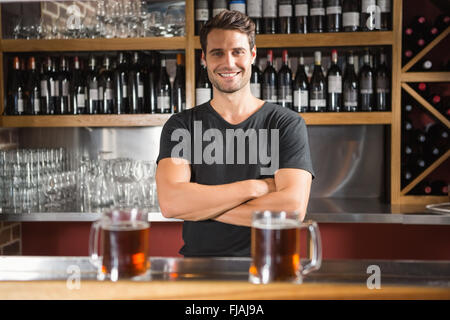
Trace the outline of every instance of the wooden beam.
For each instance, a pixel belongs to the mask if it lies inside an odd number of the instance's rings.
[[[407,73],[402,73],[401,80],[403,82],[450,82],[450,72],[405,72]]]

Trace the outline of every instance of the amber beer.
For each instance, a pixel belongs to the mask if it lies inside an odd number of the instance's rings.
[[[145,222],[139,221],[125,221],[108,226],[102,226],[102,238],[101,242],[103,247],[102,272],[109,275],[113,272],[118,272],[118,278],[128,278],[144,274],[148,268],[149,225]]]
[[[300,235],[299,222],[293,219],[280,219],[276,217],[268,220],[264,218],[253,222],[252,229],[252,245],[251,249],[252,259],[252,265],[250,269],[250,275],[264,283],[275,281],[294,281],[300,277]]]

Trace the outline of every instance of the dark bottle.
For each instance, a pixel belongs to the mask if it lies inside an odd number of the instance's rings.
[[[347,62],[344,75],[343,84],[343,111],[352,112],[358,111],[358,96],[359,84],[357,76],[355,72],[354,63],[354,59],[353,52],[349,52],[347,59]]]
[[[391,12],[391,1],[389,0],[377,0],[377,5],[380,11],[380,30],[384,31],[392,29],[391,28],[391,23],[392,19]]]
[[[310,32],[315,33],[319,33],[324,32],[325,20],[325,15],[324,0],[311,0],[309,10],[309,19]]]
[[[430,126],[427,129],[426,133],[427,137],[427,141],[431,144],[435,146],[440,150],[441,150],[440,154],[442,154],[448,150],[450,146],[449,143],[449,130],[445,127],[439,123],[435,123]]]
[[[378,66],[375,73],[376,109],[379,111],[386,111],[391,102],[390,93],[390,73],[386,63],[386,55],[382,50],[380,53],[380,58]]]
[[[316,112],[322,112],[326,111],[326,85],[325,78],[322,71],[321,62],[321,51],[316,51],[314,55],[315,57],[314,68],[309,87],[309,111]]]
[[[81,69],[80,65],[80,61],[78,56],[74,56],[74,67],[72,73],[72,79],[70,93],[70,98],[71,100],[69,114],[86,114],[86,95],[87,97],[86,90],[87,92],[86,85],[86,80]]]
[[[376,26],[377,19],[380,19],[377,16],[378,11],[376,9],[376,0],[362,0],[361,5],[361,16],[360,14],[361,19],[360,24],[362,32],[363,31],[371,31],[375,30]]]
[[[185,92],[185,62],[183,54],[179,53],[177,56],[177,62],[176,73],[173,86],[173,112],[176,113],[180,112],[186,109]]]
[[[129,106],[128,113],[131,114],[143,113],[144,109],[144,77],[141,63],[140,62],[140,57],[138,52],[133,52],[132,57],[132,61],[131,65],[129,69],[128,80],[128,88]]]
[[[340,0],[327,0],[326,3],[326,18],[327,32],[340,32],[342,27],[342,1]]]
[[[297,112],[308,112],[308,101],[309,103],[308,94],[308,79],[305,71],[304,60],[303,54],[299,58],[299,62],[296,73],[295,78],[293,85],[293,110]]]
[[[430,27],[425,17],[423,16],[417,16],[413,18],[410,28],[412,31],[410,35],[408,35],[406,44],[408,48],[412,49],[414,54],[418,52],[423,49],[430,40]]]
[[[103,62],[103,71],[101,72],[99,81],[101,90],[100,98],[101,102],[101,107],[99,110],[99,114],[110,114],[114,113],[115,108],[114,79],[114,75],[112,69],[111,59],[109,56],[105,56]]]
[[[252,65],[252,71],[250,81],[250,88],[252,95],[259,99],[261,99],[261,85],[262,79],[261,72],[256,63],[256,58],[254,62]]]
[[[432,71],[433,65],[432,61],[429,59],[423,58],[413,66],[409,69],[412,71],[421,72],[427,72]]]
[[[263,33],[263,24],[262,20],[263,12],[263,1],[261,0],[247,0],[247,14],[252,20],[255,24],[255,34],[259,34]]]
[[[364,56],[364,64],[361,69],[359,75],[359,80],[360,92],[359,96],[360,104],[361,111],[371,111],[375,110],[374,99],[374,94],[373,90],[374,86],[374,73],[372,68],[370,64],[370,54],[368,50],[366,50]]]
[[[56,114],[69,114],[70,94],[70,74],[69,69],[68,62],[66,57],[61,57],[60,62],[60,66],[58,76],[57,76],[60,95],[59,103],[56,108],[55,111]]]
[[[293,33],[293,10],[292,1],[290,0],[279,0],[278,3],[278,9],[279,33],[284,34],[288,34]]]
[[[146,106],[144,112],[147,113],[156,113],[157,103],[157,99],[156,86],[158,79],[158,74],[159,70],[156,61],[156,56],[152,54],[151,58],[152,62],[149,64],[149,68],[146,69],[146,80],[145,85],[146,87],[145,92]]]
[[[126,54],[122,52],[119,52],[117,62],[117,67],[114,71],[114,83],[115,103],[115,107],[114,114],[125,114],[129,110],[128,89],[128,76],[129,68],[127,60]]]
[[[276,104],[278,100],[277,83],[277,74],[275,69],[273,66],[273,51],[268,49],[267,54],[267,66],[263,72],[262,79],[262,99],[270,103]]]
[[[31,56],[28,61],[28,70],[29,74],[26,85],[26,91],[27,101],[26,114],[33,115],[37,115],[41,114],[40,103],[41,103],[40,98],[40,82],[39,75],[36,69],[36,62],[35,57]]]
[[[357,0],[343,0],[343,4],[342,9],[343,13],[342,18],[343,31],[346,32],[352,32],[359,31],[360,29],[360,16],[359,1]]]
[[[212,17],[216,16],[218,14],[223,11],[228,9],[227,0],[213,0],[212,3]]]
[[[429,89],[426,83],[424,82],[419,82],[418,84],[414,86],[419,94],[424,98],[424,99],[429,100],[430,92],[429,94]]]
[[[440,15],[435,19],[433,27],[437,29],[436,35],[437,34],[439,34],[445,30],[450,24],[450,17],[447,12],[447,14],[442,14]]]
[[[7,108],[7,115],[21,115],[25,114],[26,97],[25,92],[25,85],[19,57],[13,57],[13,63],[12,74],[10,78],[10,82],[8,83]]]
[[[264,33],[267,34],[273,34],[277,33],[277,28],[276,30],[277,22],[277,0],[263,0],[263,25]]]
[[[199,35],[201,29],[206,23],[209,19],[210,18],[209,13],[208,0],[196,0],[195,3],[195,35]]]
[[[161,67],[159,77],[156,88],[157,96],[157,113],[172,113],[171,102],[171,86],[169,78],[166,67],[166,62],[165,58],[161,58]]]
[[[43,75],[41,77],[41,111],[46,115],[52,115],[55,113],[55,109],[58,104],[59,96],[59,88],[58,86],[56,69],[54,60],[50,57],[46,57],[44,65],[45,67]]]
[[[288,65],[289,60],[288,57],[288,51],[283,49],[282,54],[282,66],[279,70],[277,80],[278,104],[282,106],[287,108],[292,109],[292,74],[291,70]]]
[[[200,62],[200,66],[198,76],[196,83],[196,105],[200,105],[207,102],[212,99],[212,85],[210,81],[209,80],[206,67],[203,60],[201,58]]]
[[[416,177],[423,172],[426,168],[426,163],[422,156],[419,154],[414,154],[409,157],[408,158],[407,163],[407,167],[410,171],[414,179]]]
[[[423,181],[419,183],[410,191],[410,194],[417,195],[431,195],[432,191],[432,188],[428,181]]]
[[[87,103],[86,108],[87,106],[86,113],[89,114],[97,114],[99,109],[99,77],[97,67],[96,58],[92,55],[88,59],[87,82],[87,100],[86,98]]]
[[[306,0],[295,0],[295,21],[294,25],[295,29],[295,33],[305,34],[308,33],[308,17],[309,13],[308,6],[308,1]]]
[[[337,50],[333,49],[331,55],[331,59],[332,63],[328,71],[327,78],[328,97],[328,101],[327,105],[328,107],[328,111],[337,112],[342,111],[342,73],[337,63],[338,59]]]
[[[449,183],[443,180],[435,180],[430,183],[431,191],[432,189],[431,194],[433,195],[444,196],[448,196],[448,189]]]
[[[404,188],[411,183],[413,179],[413,175],[411,171],[408,169],[406,165],[401,169],[402,174],[401,175],[401,182],[402,188]]]
[[[238,11],[244,14],[246,14],[246,4],[245,0],[230,0],[229,3],[229,10],[234,11]]]

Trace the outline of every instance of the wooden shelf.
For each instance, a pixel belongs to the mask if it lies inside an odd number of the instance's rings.
[[[271,35],[267,34],[261,35],[256,35],[256,44],[257,48],[274,48],[297,47],[322,47],[357,46],[393,45],[393,31],[382,31],[380,32],[351,32],[329,33],[290,34],[281,34]],[[194,45],[195,49],[201,49],[199,36],[194,36]]]
[[[151,38],[101,39],[66,39],[44,40],[1,40],[0,46],[4,52],[48,52],[71,51],[114,51],[119,50],[123,51],[130,50],[184,50],[186,47],[186,37],[173,37],[169,38],[159,37]]]
[[[397,204],[404,205],[423,205],[440,203],[449,202],[449,197],[447,196],[429,196],[417,195],[413,196],[411,195],[409,196],[402,196],[398,199]]]
[[[401,77],[401,81],[404,82],[450,82],[450,72],[405,72],[407,73],[402,73]]]
[[[3,127],[134,127],[157,126],[162,126],[169,118],[171,114],[128,114],[124,115],[62,115],[40,116],[4,116],[0,117],[0,126]]]
[[[328,112],[324,113],[299,113],[304,119],[307,125],[368,125],[387,124],[391,124],[391,112],[345,112],[339,113]]]

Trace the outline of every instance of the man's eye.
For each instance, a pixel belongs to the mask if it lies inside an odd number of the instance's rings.
[[[222,52],[213,52],[212,55],[215,56],[221,56],[222,54]]]

